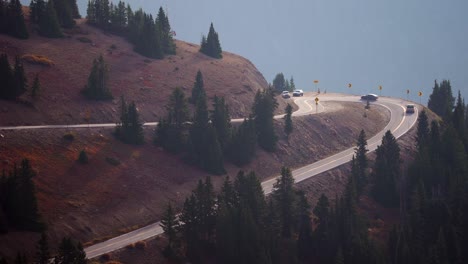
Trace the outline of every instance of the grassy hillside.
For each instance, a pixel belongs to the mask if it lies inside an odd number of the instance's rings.
[[[61,39],[47,39],[34,34],[26,41],[0,35],[0,53],[6,53],[12,63],[15,55],[22,56],[26,54],[43,56],[51,62],[52,66],[24,62],[30,86],[35,74],[39,74],[42,90],[38,99],[34,100],[27,93],[21,98],[32,103],[32,107],[10,102],[2,101],[0,112],[0,125],[85,123],[116,122],[118,115],[118,99],[123,94],[128,101],[135,101],[144,121],[156,121],[165,114],[165,106],[174,87],[181,87],[189,97],[198,69],[203,73],[206,92],[209,99],[215,96],[225,96],[234,117],[243,117],[249,115],[255,91],[268,87],[266,80],[250,61],[237,55],[225,52],[221,60],[211,58],[198,52],[200,46],[176,40],[177,55],[168,56],[162,60],[148,59],[134,52],[132,45],[120,37],[104,33],[98,29],[88,26],[83,19],[77,21],[79,27],[66,33],[66,37]],[[101,53],[109,67],[109,86],[115,100],[100,102],[85,99],[79,92],[86,84],[92,63]],[[285,105],[281,103],[278,109],[284,110]]]

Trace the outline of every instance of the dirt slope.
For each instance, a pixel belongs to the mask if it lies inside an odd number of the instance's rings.
[[[118,100],[122,94],[129,101],[135,101],[144,121],[157,121],[161,115],[165,115],[165,106],[174,87],[182,87],[186,96],[190,96],[197,71],[202,70],[208,98],[212,98],[214,95],[225,96],[227,103],[231,106],[233,117],[243,117],[249,114],[255,92],[268,86],[266,80],[250,61],[233,53],[224,52],[221,60],[211,58],[198,52],[199,46],[181,41],[176,41],[177,55],[168,56],[162,60],[152,60],[133,52],[133,47],[124,38],[104,33],[98,29],[88,26],[83,19],[78,21],[78,28],[67,33],[64,39],[47,39],[34,34],[26,41],[0,35],[0,53],[7,53],[12,64],[16,55],[31,54],[45,56],[55,64],[51,67],[24,62],[29,82],[31,85],[35,74],[39,74],[42,90],[41,96],[33,101],[27,93],[22,99],[33,102],[33,107],[28,107],[20,104],[3,101],[0,102],[0,125],[88,123],[115,122],[118,116]],[[89,101],[79,93],[86,83],[93,62],[101,53],[109,67],[109,86],[115,99],[104,102]],[[283,110],[286,105],[282,104],[277,108]],[[91,41],[83,42],[79,39]]]

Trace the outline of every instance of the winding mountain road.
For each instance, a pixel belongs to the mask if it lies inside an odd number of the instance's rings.
[[[401,99],[385,97],[381,97],[377,102],[372,103],[383,107],[389,110],[391,116],[389,122],[383,130],[367,140],[369,152],[374,151],[380,143],[382,138],[386,131],[390,130],[397,139],[410,130],[414,126],[417,121],[418,115],[418,107],[414,114],[405,114],[405,107],[408,102]],[[162,234],[163,230],[160,226],[160,221],[152,224],[86,248],[85,251],[89,259],[120,249],[130,244]],[[296,183],[300,182],[326,171],[337,167],[350,161],[354,152],[354,147],[343,151],[309,165],[296,169],[292,173]],[[330,101],[341,102],[360,102],[360,97],[340,94],[329,94],[319,95],[320,102],[317,106],[314,100],[317,94],[308,93],[303,96],[292,99],[298,105],[299,109],[293,113],[293,116],[300,116],[319,113],[326,111],[326,107],[321,103]],[[104,124],[53,125],[0,127],[0,130],[44,129],[65,128],[85,128],[108,127],[114,127],[116,123],[108,123]],[[267,195],[272,192],[274,183],[279,176],[275,176],[262,182],[262,188]],[[155,126],[158,122],[146,122],[144,126]],[[244,119],[233,119],[232,122],[242,122]],[[276,115],[276,119],[283,118],[285,115]]]

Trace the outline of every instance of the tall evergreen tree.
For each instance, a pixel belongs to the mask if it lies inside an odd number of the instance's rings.
[[[205,92],[204,85],[203,76],[200,70],[198,70],[195,80],[192,90],[192,94],[190,100],[191,103],[195,105],[196,105],[198,100],[201,96],[205,96],[206,93]]]
[[[429,140],[429,127],[428,118],[425,110],[423,110],[420,114],[418,118],[417,135],[416,139],[418,150],[419,148],[420,151],[423,146],[427,145],[427,141]]]
[[[296,199],[293,187],[294,181],[294,177],[293,179],[291,171],[288,167],[283,167],[281,171],[281,176],[277,180],[273,188],[272,196],[276,203],[278,207],[278,211],[280,216],[281,228],[281,233],[283,237],[288,238],[292,236],[294,225],[294,221],[295,217],[294,212],[296,212],[294,205],[295,205],[295,199]]]
[[[368,151],[367,146],[366,132],[362,129],[358,137],[357,144],[356,148],[355,149],[356,163],[355,163],[357,171],[356,185],[358,193],[360,194],[367,183],[366,169],[368,168],[368,161],[366,155]]]
[[[77,264],[86,264],[87,262],[86,255],[82,246],[81,243],[74,242],[71,238],[67,237],[69,238],[63,238],[59,246],[59,250],[58,254],[54,259],[54,263],[57,264],[70,264],[68,263]]]
[[[449,121],[454,105],[455,99],[453,96],[450,81],[444,79],[440,85],[435,80],[433,91],[429,98],[428,104],[428,108],[432,110],[446,121]]]
[[[205,95],[203,93],[199,95],[194,116],[194,120],[189,133],[189,159],[195,164],[201,168],[211,173],[219,175],[225,173],[223,162],[223,156],[216,132],[211,123],[209,123],[209,114],[207,108]]]
[[[170,254],[168,255],[173,255],[178,243],[177,238],[177,234],[179,227],[179,222],[177,218],[176,214],[171,205],[169,204],[164,212],[164,213],[161,220],[161,226],[164,232],[168,239],[168,246],[166,247],[166,251]]]
[[[377,154],[375,162],[374,175],[374,182],[373,193],[374,197],[378,202],[387,207],[394,207],[398,206],[399,202],[398,185],[400,173],[400,149],[393,134],[389,131],[387,131],[382,140],[382,144],[377,148],[376,153]]]
[[[278,105],[274,96],[271,89],[267,89],[262,91],[258,91],[254,99],[253,112],[257,134],[258,144],[265,150],[269,152],[275,151],[278,138],[275,132],[273,120],[274,112]]]
[[[131,144],[140,144],[144,143],[143,123],[139,120],[139,116],[138,111],[134,102],[130,103],[128,107],[123,97],[121,99],[121,113],[120,122],[118,122],[115,131],[116,136],[126,143]]]
[[[15,58],[15,63],[13,75],[13,97],[16,98],[23,94],[27,89],[27,80],[24,69],[23,63],[22,63],[20,58],[18,56],[16,57]]]
[[[298,223],[298,237],[297,241],[298,257],[302,260],[306,260],[311,257],[313,240],[312,235],[312,225],[310,215],[310,206],[304,193],[302,192],[298,192],[297,197],[298,197],[297,206],[296,211],[297,209]]]
[[[175,88],[170,97],[168,105],[166,107],[167,113],[167,117],[160,120],[157,127],[154,140],[155,144],[162,146],[164,149],[173,153],[179,153],[185,146],[186,141],[185,136],[183,132],[184,128],[184,124],[189,118],[188,108],[187,104],[187,100],[183,92],[180,88]]]
[[[170,28],[169,20],[162,7],[160,7],[158,13],[156,20],[156,24],[159,30],[159,32],[161,36],[161,40],[163,51],[166,54],[175,54],[175,46],[176,48],[174,41],[172,37],[171,26]]]
[[[26,27],[22,10],[22,6],[19,0],[10,0],[7,9],[7,18],[6,20],[7,24],[6,28],[7,32],[4,32],[16,38],[25,39],[29,38],[29,34]]]
[[[94,59],[92,68],[89,76],[87,84],[82,91],[84,95],[88,98],[98,100],[102,100],[113,99],[112,95],[108,86],[108,67],[104,60],[102,54],[96,59]]]
[[[218,140],[222,150],[225,151],[230,143],[231,137],[232,128],[231,123],[231,119],[228,106],[225,102],[224,97],[218,98],[220,97],[215,96],[213,100],[213,110],[211,113],[210,119],[218,137]]]
[[[12,87],[14,82],[13,81],[13,73],[10,65],[8,59],[7,55],[3,53],[3,54],[0,55],[0,83],[3,83],[0,87],[0,98],[3,99],[12,99]]]
[[[232,162],[238,166],[241,166],[249,163],[254,157],[256,152],[257,140],[257,135],[255,127],[255,122],[250,116],[249,119],[244,119],[243,123],[236,129],[233,130],[233,134],[232,139],[227,151],[227,155]]]
[[[214,58],[221,59],[222,57],[222,49],[219,41],[219,37],[217,32],[216,32],[214,28],[213,23],[211,23],[208,35],[206,38],[203,36],[201,44],[200,51],[201,52],[209,56]]]
[[[63,36],[62,30],[61,30],[60,26],[55,7],[55,0],[48,0],[44,14],[40,14],[38,18],[39,19],[38,24],[39,22],[39,32],[42,36],[50,38],[58,38]]]
[[[67,0],[68,2],[69,7],[70,5],[72,17],[75,19],[77,19],[81,18],[81,14],[80,16],[79,11],[77,4],[77,0]]]
[[[285,78],[283,74],[284,73],[280,73],[276,74],[275,78],[274,78],[272,86],[273,86],[274,90],[281,93],[282,91],[286,90],[286,85]]]
[[[291,92],[295,90],[296,90],[295,84],[293,76],[291,76],[289,83],[290,83],[290,87],[289,91],[291,91]]]
[[[5,198],[3,207],[8,220],[8,223],[17,228],[22,230],[41,231],[44,227],[40,220],[40,216],[38,211],[36,194],[35,193],[35,186],[32,178],[36,175],[27,159],[23,159],[19,168],[15,165],[10,173],[10,175],[5,182],[6,188]]]
[[[37,244],[36,261],[36,263],[41,264],[48,264],[50,260],[51,256],[50,255],[48,240],[47,235],[43,232],[42,234],[41,232],[41,237]]]
[[[43,0],[32,0],[29,7],[30,7],[30,21],[33,23],[38,24],[40,20],[41,16],[45,15],[46,13],[46,7],[47,5],[45,1]]]
[[[292,106],[288,103],[285,109],[286,114],[285,115],[285,122],[284,131],[287,137],[288,139],[290,134],[291,134],[293,130],[292,113]]]
[[[73,0],[55,0],[54,5],[59,23],[62,27],[67,28],[71,28],[75,26],[75,22],[73,18],[73,12],[71,4],[75,1]],[[76,6],[76,1],[75,4]]]

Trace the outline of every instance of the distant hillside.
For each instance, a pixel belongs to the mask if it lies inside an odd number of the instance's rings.
[[[257,90],[267,87],[267,82],[261,74],[250,61],[237,55],[225,52],[220,60],[211,58],[198,52],[200,46],[176,40],[177,54],[161,60],[148,59],[134,52],[131,44],[121,37],[105,33],[85,23],[85,19],[77,20],[77,28],[66,32],[66,37],[61,39],[48,39],[34,34],[27,40],[21,40],[0,34],[0,53],[7,53],[11,62],[16,55],[21,56],[27,54],[44,56],[53,62],[52,67],[24,62],[30,86],[35,74],[39,74],[42,89],[40,97],[34,101],[32,107],[2,100],[0,108],[0,125],[41,124],[87,123],[89,118],[89,123],[116,122],[118,114],[118,99],[123,94],[128,101],[135,101],[144,121],[156,121],[165,114],[165,108],[169,95],[175,87],[181,87],[189,97],[197,70],[201,70],[203,74],[208,98],[212,98],[214,95],[225,96],[234,117],[243,117],[249,114],[253,98]],[[109,83],[115,100],[100,102],[87,100],[79,93],[87,81],[93,59],[99,56],[103,55],[106,62],[109,66]],[[27,92],[21,98],[27,101],[33,101]],[[280,101],[279,111],[284,110],[285,104]]]

